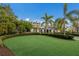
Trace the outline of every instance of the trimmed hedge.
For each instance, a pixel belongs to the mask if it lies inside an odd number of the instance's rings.
[[[69,35],[57,34],[43,34],[41,35],[45,35],[58,38],[70,40],[73,40],[74,36],[73,35]]]
[[[20,33],[9,35],[0,36],[1,39],[4,40],[8,38],[19,36],[30,35],[44,35],[54,37],[63,39],[72,40],[73,40],[73,35],[69,35],[57,34],[49,34],[41,33],[37,33],[25,32],[27,33],[22,33],[18,34]]]
[[[70,35],[79,36],[79,33],[73,33]]]
[[[30,35],[40,35],[40,33],[35,33],[28,32],[24,33],[20,33],[8,35],[0,36],[1,39],[4,40],[8,38],[19,36]]]

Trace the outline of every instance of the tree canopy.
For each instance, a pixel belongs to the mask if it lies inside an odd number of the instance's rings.
[[[14,13],[10,7],[10,5],[8,4],[0,4],[0,35],[6,34],[10,34],[17,33],[17,32],[21,33],[25,31],[30,31],[31,27],[32,29],[32,24],[30,22],[26,21],[18,20],[18,18]]]

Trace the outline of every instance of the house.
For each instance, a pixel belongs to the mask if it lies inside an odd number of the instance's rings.
[[[44,33],[45,31],[45,26],[41,26],[41,23],[35,22],[31,22],[33,26],[33,29],[32,27],[31,32],[40,32]],[[49,33],[53,32],[54,28],[50,26],[48,26],[47,32]]]
[[[35,22],[31,22],[33,27],[31,30],[31,32],[40,32],[40,27],[41,27],[40,23]]]

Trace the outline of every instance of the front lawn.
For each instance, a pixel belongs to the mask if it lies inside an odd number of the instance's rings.
[[[31,56],[35,56],[33,55],[38,56],[36,55],[41,56],[45,56],[50,55],[48,56],[54,55],[52,56],[57,55],[55,56],[62,55],[60,56],[67,55],[78,55],[79,57],[79,40],[73,41],[75,40],[65,40],[52,37],[45,36],[41,35],[30,35],[26,36],[20,36],[6,39],[5,41],[4,39],[4,44],[9,48],[16,54],[14,55],[28,56],[28,55]]]

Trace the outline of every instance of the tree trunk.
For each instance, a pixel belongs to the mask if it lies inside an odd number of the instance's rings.
[[[63,26],[62,32],[65,36],[65,15],[64,17],[63,22],[62,26],[63,24],[62,28]]]
[[[77,23],[76,31],[78,34],[78,25]]]
[[[45,33],[47,33],[48,26],[47,22],[45,28]]]
[[[64,21],[63,28],[63,33],[65,36],[65,23]]]
[[[55,35],[55,28],[56,30],[55,26],[55,22],[54,24],[54,25],[53,29],[54,28],[53,32]]]
[[[47,27],[45,27],[45,33],[47,33]]]

